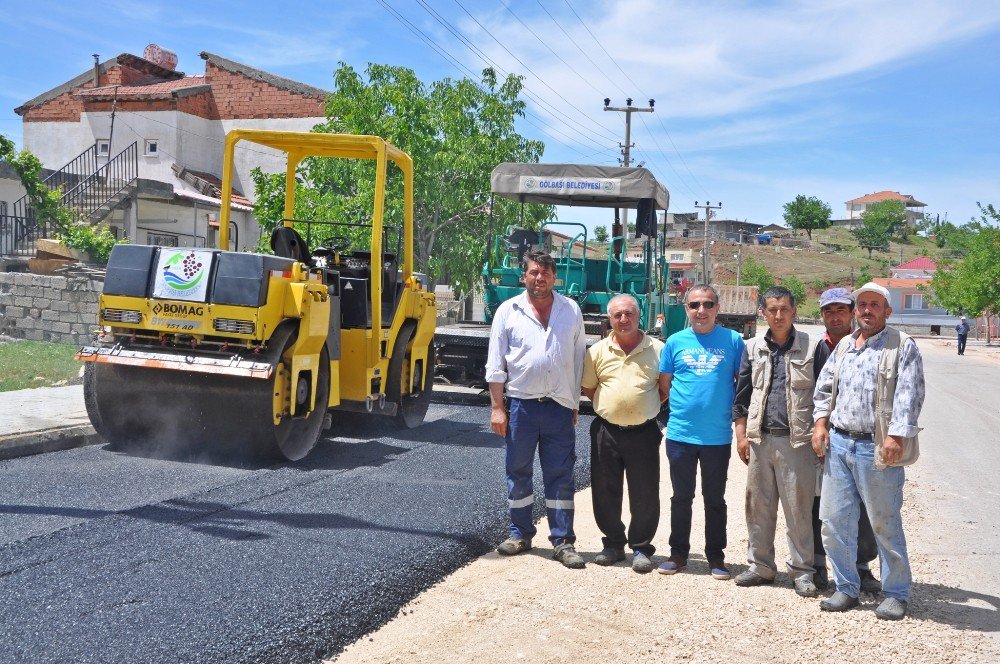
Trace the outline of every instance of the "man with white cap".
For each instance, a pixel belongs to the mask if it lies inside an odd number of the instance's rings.
[[[860,580],[856,566],[858,519],[862,502],[866,508],[874,530],[881,563],[882,588],[885,598],[874,612],[880,619],[899,620],[906,615],[912,580],[901,516],[905,474],[903,466],[913,463],[919,454],[917,422],[925,392],[921,356],[913,339],[885,324],[891,313],[888,289],[870,281],[854,292],[857,331],[841,339],[818,378],[813,402],[815,426],[812,441],[814,451],[825,459],[820,512],[824,544],[838,590],[820,604],[823,611],[845,611],[859,605]]]
[[[958,355],[964,355],[968,332],[969,334],[970,327],[967,321],[967,317],[963,315],[960,319],[960,323],[955,328],[957,335],[957,339]]]
[[[854,308],[854,298],[849,288],[835,287],[824,291],[819,298],[820,313],[826,331],[817,344],[814,359],[814,371],[817,378],[840,340],[851,333]],[[878,556],[874,533],[862,502],[858,524],[857,568],[860,578],[860,588],[863,593],[876,594],[881,593],[881,584],[872,574],[869,564]],[[825,550],[822,541],[821,522],[819,517],[821,476],[817,480],[817,491],[813,506],[814,556],[814,583],[819,590],[826,590],[829,584]],[[820,476],[822,472],[822,463],[819,467]]]

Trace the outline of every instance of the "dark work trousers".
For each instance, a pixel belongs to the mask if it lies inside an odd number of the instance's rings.
[[[633,428],[621,428],[596,416],[591,425],[591,473],[593,506],[596,523],[604,535],[602,539],[604,547],[623,549],[627,543],[632,550],[651,556],[656,552],[652,542],[659,522],[659,450],[660,432],[654,419]],[[623,477],[627,480],[630,511],[630,520],[627,539],[625,527],[622,521]]]
[[[957,351],[959,355],[963,355],[966,347],[967,339],[967,335],[957,335]]]
[[[863,502],[860,502],[860,515],[858,524],[857,553],[857,559],[856,564],[859,569],[869,569],[869,565],[878,555],[876,539],[866,510]],[[814,542],[814,565],[817,569],[826,565],[826,556],[822,541],[821,533],[822,523],[819,517],[820,496],[814,499],[812,514],[812,519]]]
[[[702,491],[705,513],[705,556],[710,564],[723,562],[726,544],[727,506],[724,498],[732,444],[716,445],[706,445],[692,444],[666,439],[666,452],[669,463],[673,494],[671,500],[671,530],[669,541],[671,556],[687,560],[690,550],[690,536],[692,517],[692,507],[696,486],[697,467],[700,461]]]

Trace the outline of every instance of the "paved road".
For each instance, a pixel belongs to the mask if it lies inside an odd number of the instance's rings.
[[[114,661],[312,661],[334,652],[389,619],[400,606],[462,564],[485,552],[506,534],[501,441],[484,430],[488,414],[485,408],[433,405],[426,425],[404,434],[371,423],[341,430],[336,438],[324,440],[305,461],[252,470],[131,457],[97,446],[0,462],[0,662],[48,661],[101,662]],[[588,436],[578,434],[578,477],[589,476]],[[590,423],[581,417],[580,432]]]
[[[928,525],[925,553],[958,566],[955,586],[984,595],[979,599],[993,606],[995,632],[1000,631],[1000,619],[995,617],[1000,608],[1000,476],[1000,362],[973,348],[963,357],[958,357],[953,346],[947,347],[931,340],[919,340],[927,381],[925,404],[919,424],[926,430],[921,436],[921,459],[908,470],[908,479],[937,514],[937,520]]]

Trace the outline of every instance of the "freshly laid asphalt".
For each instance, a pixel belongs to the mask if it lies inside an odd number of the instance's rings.
[[[102,444],[0,461],[0,662],[47,661],[102,662],[146,661],[261,662],[311,662],[328,656],[389,620],[409,600],[457,568],[487,551],[507,535],[502,441],[487,431],[488,409],[465,405],[433,404],[424,425],[404,433],[382,421],[358,417],[339,423],[304,461],[256,469],[142,458],[113,450]],[[577,433],[577,488],[589,483],[589,418],[581,417]],[[536,465],[536,516],[541,516],[541,477]]]

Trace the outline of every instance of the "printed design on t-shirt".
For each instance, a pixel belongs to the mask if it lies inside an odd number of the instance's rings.
[[[681,360],[690,368],[695,375],[702,376],[712,373],[716,368],[725,358],[725,353],[724,349],[717,349],[699,347],[680,350]]]

